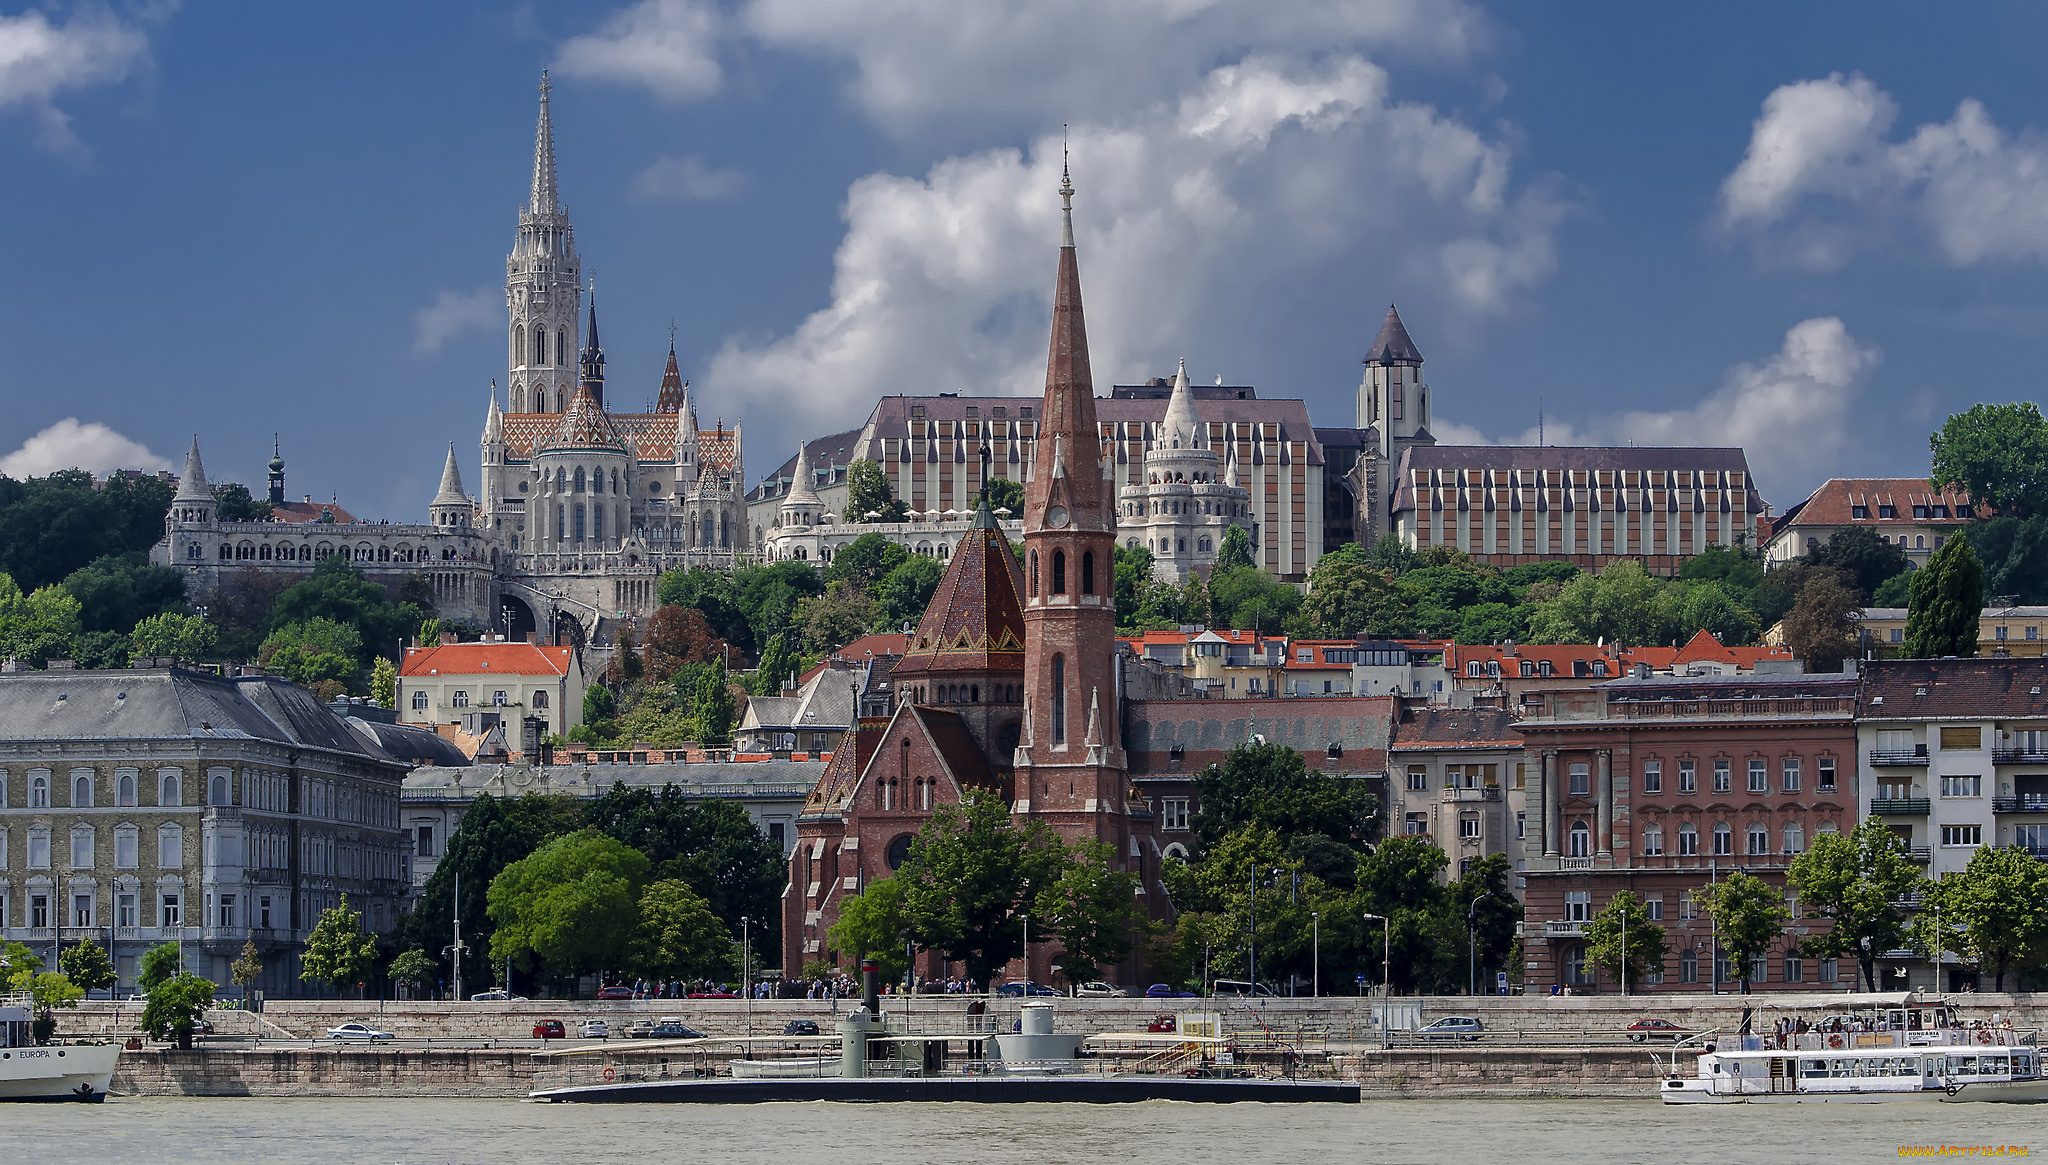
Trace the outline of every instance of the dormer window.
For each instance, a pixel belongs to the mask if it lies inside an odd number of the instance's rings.
[[[1869,507],[1865,505],[1856,505],[1852,507],[1852,518],[1858,520],[1867,520],[1870,516]]]
[[[1881,519],[1896,519],[1898,515],[1895,506],[1887,504],[1880,504],[1878,517]]]

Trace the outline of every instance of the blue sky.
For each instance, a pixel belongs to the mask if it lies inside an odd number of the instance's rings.
[[[1478,5],[1449,0],[1172,0],[949,4],[931,0],[656,0],[619,4],[0,3],[0,211],[11,228],[0,316],[0,472],[176,462],[197,430],[212,474],[259,484],[273,431],[281,435],[293,494],[334,495],[362,515],[421,521],[448,441],[456,442],[471,487],[488,382],[504,379],[502,269],[527,183],[538,70],[553,68],[562,189],[599,296],[615,408],[653,397],[671,325],[705,419],[745,420],[750,485],[802,436],[858,423],[882,392],[1035,391],[1042,379],[1062,123],[1070,123],[1083,275],[1099,386],[1168,373],[1183,355],[1192,373],[1306,399],[1319,423],[1350,424],[1360,356],[1392,300],[1427,357],[1441,439],[1524,440],[1542,407],[1552,442],[1740,443],[1780,510],[1831,474],[1924,474],[1928,430],[1971,401],[2032,398],[2048,332],[2048,100],[2032,56],[2048,18],[2036,5],[1887,5]]]

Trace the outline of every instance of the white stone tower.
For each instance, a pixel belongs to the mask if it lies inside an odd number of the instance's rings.
[[[1422,356],[1409,335],[1392,304],[1364,361],[1365,372],[1357,396],[1357,428],[1368,431],[1365,447],[1350,473],[1350,487],[1358,501],[1357,538],[1365,544],[1388,532],[1390,502],[1401,457],[1406,448],[1436,443],[1428,428],[1431,414],[1430,389],[1421,379]]]
[[[439,489],[430,503],[430,521],[437,529],[448,532],[467,531],[471,525],[473,503],[466,495],[462,486],[454,443],[450,442]]]
[[[507,472],[503,414],[499,406],[495,382],[492,383],[486,420],[480,443],[482,462],[480,488],[481,522],[485,529],[501,531],[506,504]]]
[[[1155,577],[1179,584],[1195,573],[1206,573],[1214,565],[1223,537],[1232,526],[1241,526],[1256,539],[1248,491],[1238,486],[1234,478],[1219,480],[1220,458],[1196,409],[1183,359],[1174,379],[1172,394],[1162,420],[1154,428],[1144,458],[1144,479],[1119,489],[1117,532],[1131,548],[1141,545],[1153,553]],[[1228,468],[1234,476],[1235,460]]]
[[[558,192],[549,96],[552,89],[545,70],[542,74],[530,201],[520,214],[515,245],[507,261],[507,302],[510,315],[509,346],[509,411],[513,413],[561,413],[577,387],[578,316],[581,269],[569,218]]]

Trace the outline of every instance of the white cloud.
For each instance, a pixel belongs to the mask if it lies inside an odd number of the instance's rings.
[[[748,187],[749,175],[737,170],[710,167],[698,154],[681,157],[662,157],[640,173],[632,182],[632,193],[644,199],[683,202],[714,201],[737,196]]]
[[[1896,234],[1925,234],[1949,263],[1963,267],[2002,257],[2048,262],[2048,143],[2031,130],[2012,138],[1999,129],[1979,102],[1966,98],[1948,122],[1923,125],[1902,142],[1891,139],[1898,105],[1867,77],[1837,75],[1782,86],[1766,99],[1744,159],[1722,184],[1718,222],[1728,230],[1752,235],[1775,260],[1818,269],[1838,268],[1858,249],[1873,246]]]
[[[641,84],[665,100],[678,101],[701,97],[719,90],[724,76],[715,54],[720,32],[720,15],[714,5],[696,0],[645,0],[610,17],[593,33],[572,38],[562,45],[556,66],[563,75]]]
[[[1179,97],[1124,118],[1071,129],[1078,231],[1096,382],[1149,373],[1203,338],[1243,333],[1247,316],[1271,309],[1272,290],[1337,254],[1368,256],[1381,275],[1471,315],[1505,310],[1550,273],[1552,229],[1565,208],[1544,186],[1517,192],[1509,181],[1510,149],[1427,107],[1392,103],[1385,71],[1354,55],[1337,55],[1309,64],[1269,55],[1248,57],[1191,78]],[[708,397],[813,430],[849,422],[880,393],[956,390],[1031,393],[1040,390],[1057,233],[1062,138],[1053,132],[1027,150],[990,150],[944,159],[919,178],[876,173],[854,182],[843,210],[848,227],[836,256],[831,303],[781,338],[729,340],[704,381]]]
[[[1879,349],[1856,342],[1838,317],[1821,317],[1804,320],[1788,330],[1779,351],[1761,362],[1736,364],[1726,375],[1722,385],[1689,408],[1666,411],[1630,411],[1594,418],[1578,425],[1560,418],[1545,421],[1542,440],[1551,445],[1612,445],[1740,447],[1746,451],[1751,471],[1769,482],[1802,484],[1843,450],[1853,403],[1868,374],[1881,360]],[[1431,426],[1442,444],[1491,444],[1477,428],[1453,421]],[[1503,439],[1503,444],[1535,444],[1539,434],[1534,428]]]
[[[1286,52],[1309,56],[1370,46],[1397,46],[1412,56],[1462,58],[1485,33],[1477,11],[1459,0],[1033,0],[1029,3],[958,3],[953,0],[751,0],[738,19],[753,36],[772,45],[853,61],[852,97],[877,122],[899,131],[948,120],[1020,115],[1034,127],[1069,110],[1102,120],[1177,96],[1186,84],[1224,61],[1252,53]]]
[[[55,26],[44,12],[31,10],[14,17],[0,16],[0,110],[17,105],[32,111],[42,123],[42,142],[50,149],[67,152],[83,149],[70,129],[68,117],[53,103],[60,92],[122,81],[146,56],[148,44],[144,32],[101,9],[89,7],[75,13],[67,23]]]
[[[439,293],[434,303],[415,312],[415,353],[437,352],[448,339],[461,332],[476,328],[494,327],[501,323],[505,310],[504,294],[501,290],[485,287],[466,294],[445,290]]]
[[[101,475],[120,469],[172,470],[170,461],[99,422],[81,423],[76,417],[61,420],[27,439],[19,449],[0,458],[0,474],[17,480],[68,469],[82,469]]]

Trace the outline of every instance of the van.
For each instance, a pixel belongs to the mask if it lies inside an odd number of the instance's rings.
[[[1213,995],[1228,995],[1273,997],[1275,993],[1263,984],[1256,984],[1246,981],[1220,979],[1213,981]]]

